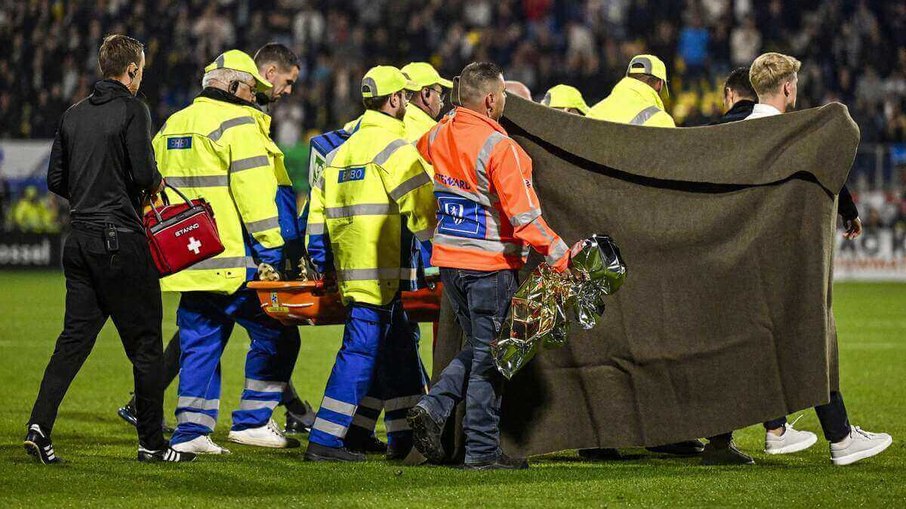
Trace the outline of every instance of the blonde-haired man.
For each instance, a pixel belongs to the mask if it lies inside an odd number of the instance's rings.
[[[761,55],[753,62],[749,72],[749,79],[758,96],[759,101],[748,119],[759,118],[775,115],[795,108],[796,103],[798,79],[798,72],[802,63],[794,57],[772,52]]]
[[[884,433],[870,433],[850,424],[840,391],[830,391],[830,403],[814,407],[825,436],[830,444],[831,461],[836,465],[845,465],[882,453],[892,442],[891,436]],[[778,115],[795,107],[797,95],[798,72],[802,64],[793,57],[777,53],[766,53],[755,59],[750,69],[750,80],[758,96],[758,103],[746,120]],[[764,423],[766,430],[765,452],[772,454],[785,454],[803,450],[816,443],[817,437],[811,432],[796,430],[786,422],[786,416]],[[845,211],[841,210],[847,229],[847,236],[857,236],[862,230],[857,216],[849,220]]]

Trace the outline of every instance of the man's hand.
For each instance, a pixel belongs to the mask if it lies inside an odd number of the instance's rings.
[[[166,182],[165,178],[162,177],[160,183],[157,188],[152,194],[154,195],[158,195],[159,194],[164,190],[166,186]]]
[[[863,227],[860,218],[857,217],[851,220],[844,221],[844,225],[845,231],[843,235],[845,239],[852,240],[857,238],[862,235],[863,231]]]
[[[262,281],[280,281],[281,279],[280,273],[272,266],[266,263],[260,263],[258,267],[258,279]]]

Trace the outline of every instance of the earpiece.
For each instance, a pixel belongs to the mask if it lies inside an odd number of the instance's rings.
[[[230,84],[229,88],[229,92],[232,94],[236,94],[237,90],[238,92],[239,82],[237,81],[232,81]]]

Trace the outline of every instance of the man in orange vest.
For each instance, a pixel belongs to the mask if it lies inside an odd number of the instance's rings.
[[[444,290],[467,337],[467,343],[459,355],[446,367],[437,383],[408,415],[416,448],[432,462],[442,461],[444,456],[440,435],[444,422],[458,402],[466,400],[466,414],[463,425],[466,437],[465,469],[523,469],[528,467],[526,459],[506,456],[499,447],[499,413],[503,378],[495,367],[490,344],[497,337],[517,287],[517,272],[524,264],[530,247],[538,251],[556,271],[566,270],[569,260],[569,247],[544,221],[532,181],[532,161],[522,148],[510,137],[498,122],[503,112],[506,98],[505,85],[501,69],[495,63],[470,63],[462,72],[454,93],[461,105],[419,140],[418,151],[434,168],[435,195],[438,202],[438,223],[433,240],[432,265],[439,267]]]

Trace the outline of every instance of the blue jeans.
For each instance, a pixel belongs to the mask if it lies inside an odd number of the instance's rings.
[[[446,295],[467,338],[467,343],[453,361],[445,368],[437,382],[419,404],[436,422],[444,422],[459,402],[466,400],[466,412],[463,424],[465,436],[465,463],[475,463],[495,460],[501,453],[499,445],[499,416],[503,378],[496,368],[490,349],[491,342],[497,337],[509,308],[511,299],[517,289],[517,271],[505,270],[491,272],[441,268],[440,273]]]

